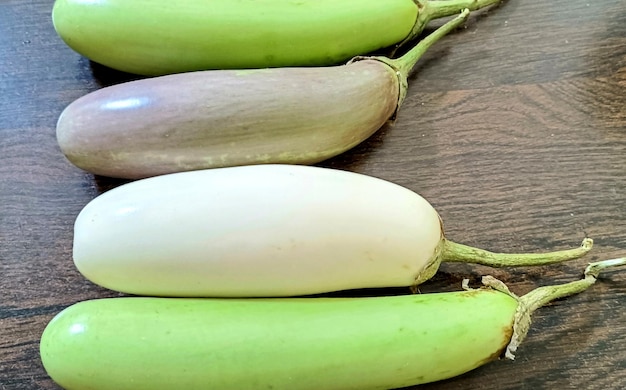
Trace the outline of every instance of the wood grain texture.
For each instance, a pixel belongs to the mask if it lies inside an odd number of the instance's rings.
[[[425,196],[441,213],[449,239],[497,251],[545,251],[577,246],[585,235],[595,239],[595,247],[588,257],[552,267],[492,270],[481,266],[446,263],[432,281],[421,287],[421,293],[458,289],[464,277],[476,284],[480,276],[489,273],[507,282],[520,295],[539,285],[568,281],[579,277],[587,262],[626,255],[626,3],[622,0],[560,0],[548,1],[508,0],[496,7],[476,13],[464,28],[443,39],[419,63],[411,80],[408,96],[396,120],[350,152],[318,165],[364,173],[401,184]],[[0,10],[0,389],[59,389],[44,372],[38,356],[38,340],[47,322],[64,307],[81,300],[118,295],[87,282],[75,269],[71,260],[72,224],[80,209],[97,195],[124,182],[86,174],[65,161],[55,141],[55,123],[62,109],[75,99],[98,88],[137,78],[92,64],[67,48],[54,32],[50,18],[52,0],[4,0]],[[497,361],[458,378],[419,387],[425,389],[626,389],[626,271],[606,273],[589,291],[537,311],[531,332],[513,361]]]

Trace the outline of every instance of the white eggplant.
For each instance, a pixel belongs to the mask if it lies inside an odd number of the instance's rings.
[[[442,261],[465,261],[497,266],[547,264],[581,256],[591,248],[591,240],[585,240],[580,248],[545,254],[507,255],[488,252],[454,243],[445,239],[439,215],[424,198],[404,187],[366,175],[317,167],[290,165],[257,165],[176,173],[135,181],[106,192],[89,203],[76,219],[73,254],[76,266],[86,278],[107,288],[132,294],[162,296],[292,296],[350,289],[417,285],[433,276]]]

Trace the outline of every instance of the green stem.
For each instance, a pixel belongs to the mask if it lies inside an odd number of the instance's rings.
[[[543,286],[533,290],[521,297],[517,297],[508,290],[501,282],[494,278],[490,277],[483,278],[483,284],[491,287],[510,295],[518,300],[518,307],[514,317],[513,332],[510,342],[506,349],[505,356],[510,359],[514,359],[514,353],[526,336],[531,323],[531,316],[535,310],[546,305],[552,301],[583,292],[595,283],[601,271],[608,268],[626,265],[626,257],[591,263],[585,269],[583,278],[579,280],[559,285],[549,286]]]
[[[432,45],[453,30],[462,24],[467,18],[470,12],[468,9],[463,9],[460,15],[449,21],[437,29],[422,40],[405,54],[401,57],[396,59],[387,59],[385,62],[394,68],[406,79],[412,69],[418,61]]]
[[[441,257],[441,261],[446,262],[459,262],[479,264],[492,267],[535,266],[551,264],[557,263],[581,257],[591,250],[593,244],[593,240],[586,237],[578,248],[552,252],[542,253],[511,254],[509,253],[496,253],[446,240],[444,241]]]
[[[417,18],[413,28],[407,37],[397,45],[391,54],[393,56],[398,48],[402,47],[408,42],[416,38],[424,29],[431,20],[451,16],[465,9],[472,11],[477,10],[500,2],[503,0],[414,0],[418,8]]]
[[[593,240],[589,238],[585,238],[579,247],[560,251],[548,252],[533,254],[535,253],[496,253],[450,241],[445,238],[442,232],[442,237],[434,252],[433,256],[424,268],[415,278],[412,290],[416,291],[418,285],[433,277],[442,262],[457,262],[477,264],[488,266],[496,268],[505,267],[537,266],[553,264],[582,257],[592,249],[593,245]]]
[[[538,309],[555,300],[583,292],[585,290],[595,283],[601,271],[605,269],[617,266],[626,265],[626,257],[602,261],[588,264],[584,272],[584,278],[580,280],[571,282],[565,284],[552,286],[543,286],[531,291],[520,298],[520,302],[527,306],[530,313]]]
[[[406,96],[408,88],[408,77],[409,73],[416,63],[432,45],[444,36],[457,27],[466,20],[469,14],[469,10],[465,9],[460,15],[441,26],[421,41],[403,56],[397,59],[391,59],[387,57],[379,56],[358,56],[353,58],[349,63],[364,60],[376,60],[382,62],[392,68],[395,73],[399,83],[399,90],[397,108],[393,116],[394,118],[403,101]]]

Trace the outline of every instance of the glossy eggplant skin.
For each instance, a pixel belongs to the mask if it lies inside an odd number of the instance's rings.
[[[151,76],[210,69],[231,69],[300,66],[324,66],[340,64],[357,55],[363,55],[398,43],[415,34],[413,30],[418,20],[418,5],[412,0],[190,0],[180,1],[158,0],[56,0],[51,17],[58,35],[75,51],[96,62],[121,71]]]
[[[446,379],[466,372],[497,358],[510,340],[517,300],[508,295],[494,290],[482,289],[473,291],[365,298],[302,298],[264,299],[112,298],[80,302],[66,309],[54,318],[44,331],[41,342],[41,357],[48,374],[67,390],[137,390],[212,389],[229,390],[252,389],[309,390],[383,390]]]
[[[133,81],[101,89],[79,98],[65,109],[58,120],[57,137],[61,150],[74,165],[98,175],[134,179],[174,172],[230,166],[270,163],[312,164],[337,155],[357,145],[383,126],[393,115],[398,105],[400,86],[397,76],[391,67],[377,60],[363,60],[340,66],[192,72]]]
[[[262,164],[174,173],[130,182],[106,192],[89,202],[77,216],[74,226],[73,260],[77,268],[87,279],[106,288],[135,295],[191,297],[258,297],[308,295],[341,290],[380,287],[406,287],[422,282],[432,264],[437,268],[443,236],[439,215],[428,201],[411,190],[381,179],[346,171],[311,166]]]

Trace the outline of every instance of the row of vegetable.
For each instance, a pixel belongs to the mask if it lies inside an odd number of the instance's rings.
[[[72,102],[58,119],[57,134],[61,149],[72,163],[92,173],[135,180],[99,195],[82,209],[75,222],[73,256],[76,267],[91,282],[122,293],[141,296],[92,300],[74,304],[57,315],[46,328],[41,338],[41,359],[50,377],[65,389],[390,389],[440,380],[464,373],[505,354],[510,359],[527,332],[532,312],[553,299],[577,293],[592,285],[602,269],[626,264],[625,258],[593,263],[585,271],[584,279],[559,286],[542,287],[519,298],[494,279],[484,278],[485,287],[449,293],[344,298],[309,295],[364,288],[415,287],[433,277],[442,261],[477,263],[495,267],[545,265],[577,258],[591,250],[593,240],[585,239],[579,248],[540,254],[500,254],[446,240],[438,212],[420,195],[390,182],[351,172],[306,166],[349,150],[394,117],[406,94],[408,73],[429,47],[465,21],[471,11],[499,2],[495,0],[345,0],[185,1],[57,0],[53,12],[54,27],[68,45],[90,59],[111,67],[152,77],[101,89]],[[395,50],[415,40],[430,20],[460,13],[396,59]],[[390,49],[389,57],[366,55],[380,49]]]

